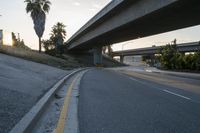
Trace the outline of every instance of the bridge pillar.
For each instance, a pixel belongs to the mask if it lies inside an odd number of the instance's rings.
[[[124,63],[124,56],[122,54],[120,57],[120,62],[123,63]]]
[[[93,48],[94,64],[95,65],[102,65],[102,47],[97,47]]]

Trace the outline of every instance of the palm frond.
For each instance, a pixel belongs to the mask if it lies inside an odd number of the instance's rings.
[[[23,2],[28,3],[32,3],[32,0],[26,0]]]
[[[48,13],[50,9],[50,5],[46,3],[43,5],[43,11]]]
[[[24,0],[26,1],[23,1],[27,3],[26,10],[27,13],[31,12],[33,9],[33,5],[32,0]]]
[[[26,0],[24,1],[27,5],[26,6],[26,12],[29,13],[30,13],[32,19],[34,24],[34,28],[36,33],[38,36],[38,37],[42,37],[43,33],[45,29],[45,25],[46,15],[45,13],[48,13],[50,9],[50,4],[52,3],[48,0]]]

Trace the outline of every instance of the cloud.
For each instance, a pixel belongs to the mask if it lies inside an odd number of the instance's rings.
[[[74,2],[73,5],[78,6],[82,5],[78,2]]]
[[[99,9],[103,8],[102,7],[102,6],[98,4],[94,4],[93,7]]]
[[[96,11],[96,9],[92,8],[88,9],[91,11]]]

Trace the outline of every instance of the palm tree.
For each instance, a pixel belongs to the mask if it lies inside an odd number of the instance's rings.
[[[59,22],[52,27],[51,36],[54,37],[61,37],[64,41],[66,34],[66,32],[65,27],[66,27],[63,23]]]
[[[62,50],[60,49],[64,42],[65,36],[66,36],[66,32],[65,27],[66,27],[63,23],[59,22],[57,24],[52,27],[51,35],[51,39],[54,43],[57,51],[58,51]]]
[[[48,13],[50,9],[50,4],[52,3],[48,0],[25,0],[25,3],[27,3],[26,10],[26,12],[31,14],[31,17],[33,21],[34,25],[34,29],[39,39],[39,52],[41,52],[41,38],[43,35],[45,29],[46,13]]]

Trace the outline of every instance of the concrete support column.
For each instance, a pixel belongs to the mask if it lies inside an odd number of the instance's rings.
[[[122,54],[120,57],[120,62],[123,63],[124,63],[124,56]]]
[[[97,47],[93,48],[94,64],[95,65],[102,65],[102,47]]]
[[[152,68],[155,64],[155,55],[150,55],[150,61],[151,59],[150,66],[152,66]]]

